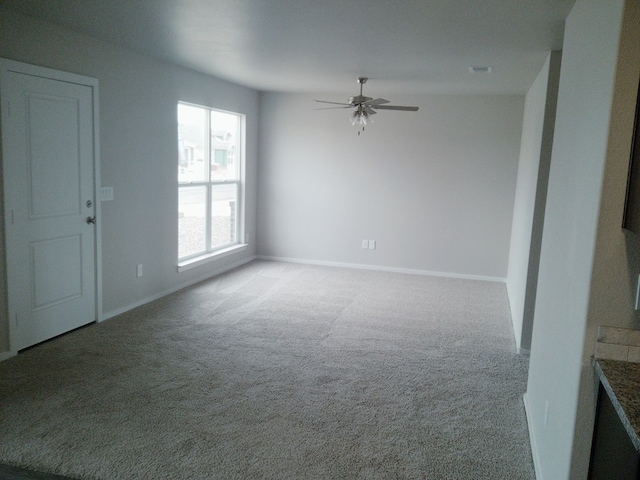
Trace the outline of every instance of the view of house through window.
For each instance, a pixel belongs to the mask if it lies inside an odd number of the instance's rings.
[[[242,154],[243,139],[241,138],[243,115],[182,103],[178,103],[178,144],[179,148],[178,163],[179,206],[178,225],[179,237],[178,260],[182,261],[202,256],[239,243],[239,233],[241,224],[240,205]]]

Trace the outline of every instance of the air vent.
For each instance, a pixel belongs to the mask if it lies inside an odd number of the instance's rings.
[[[470,66],[469,68],[469,72],[472,73],[491,73],[492,71],[492,67],[488,66]]]

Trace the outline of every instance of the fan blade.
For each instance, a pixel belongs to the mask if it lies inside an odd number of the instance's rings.
[[[419,107],[411,106],[405,106],[383,105],[373,105],[370,107],[377,109],[395,110],[404,111],[416,111],[420,108]]]
[[[389,103],[389,101],[385,99],[379,98],[375,99],[374,99],[363,102],[363,105],[368,106],[374,106],[378,105],[385,104]]]
[[[337,109],[347,109],[352,107],[350,105],[346,105],[346,106],[327,107],[320,108],[317,108],[311,109],[315,111],[318,110]]]
[[[377,113],[376,111],[375,111],[371,108],[367,106],[364,106],[364,112],[368,115],[373,115]]]
[[[340,105],[350,106],[352,105],[348,103],[338,102],[327,101],[317,100],[313,100],[320,103],[324,103]]]

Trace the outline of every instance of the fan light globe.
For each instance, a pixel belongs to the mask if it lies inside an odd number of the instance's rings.
[[[364,126],[368,123],[373,123],[373,119],[371,117],[367,112],[362,106],[358,106],[350,117],[350,121],[353,126]]]

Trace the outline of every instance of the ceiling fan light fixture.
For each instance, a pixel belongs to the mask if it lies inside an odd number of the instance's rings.
[[[359,108],[357,108],[350,117],[350,121],[353,126],[364,126],[368,123],[373,123],[373,121],[369,114],[365,111]]]
[[[359,77],[358,82],[360,85],[360,95],[350,97],[347,103],[319,100],[314,101],[327,104],[339,105],[335,106],[323,108],[319,110],[328,109],[336,109],[353,108],[354,110],[349,119],[352,125],[360,127],[364,130],[364,126],[369,123],[373,123],[372,116],[376,114],[378,109],[386,110],[409,111],[416,111],[420,108],[416,106],[407,106],[389,105],[389,101],[385,99],[368,97],[363,95],[362,88],[363,84],[367,81],[367,77]]]

